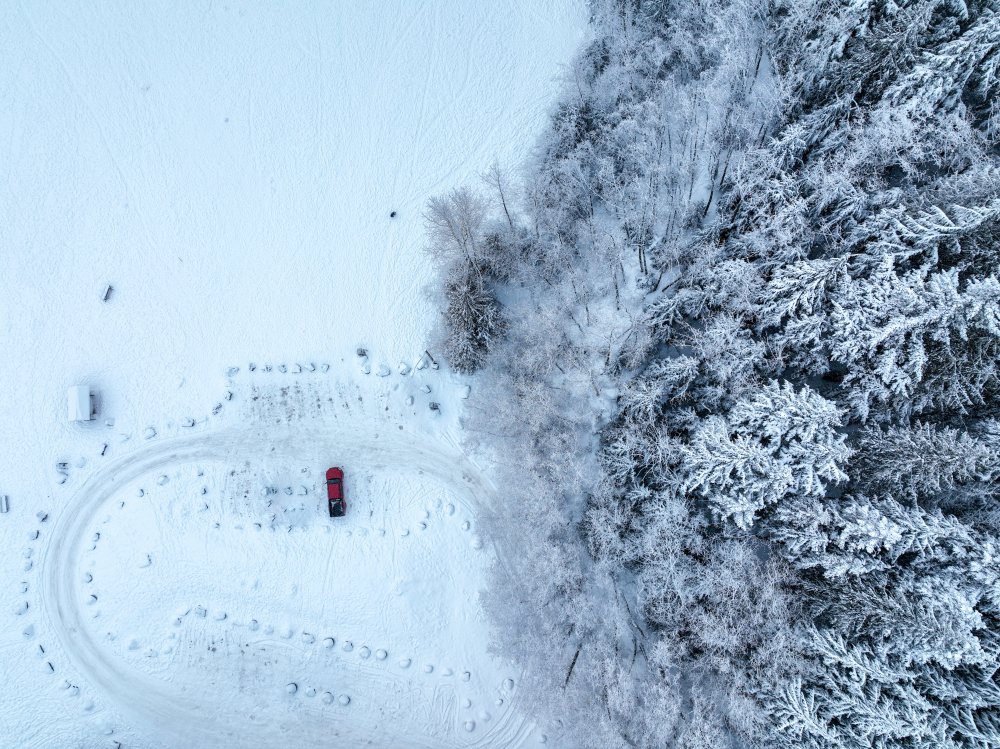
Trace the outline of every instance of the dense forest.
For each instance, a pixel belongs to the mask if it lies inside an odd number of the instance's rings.
[[[441,269],[442,341],[452,368],[472,375],[490,397],[466,417],[470,438],[495,456],[506,507],[487,520],[501,557],[486,602],[502,649],[526,667],[526,688],[543,724],[567,747],[848,747],[962,749],[1000,746],[1000,6],[997,0],[592,0],[591,35],[566,75],[558,106],[525,174],[492,167],[481,182],[434,199],[426,210],[430,249]]]

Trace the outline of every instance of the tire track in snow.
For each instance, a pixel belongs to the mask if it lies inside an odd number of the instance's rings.
[[[75,667],[141,729],[147,725],[150,733],[180,745],[231,747],[285,746],[290,739],[301,745],[326,746],[330,739],[331,724],[319,709],[306,710],[307,721],[298,721],[291,736],[287,722],[277,719],[273,723],[253,722],[215,702],[215,694],[192,682],[180,687],[135,670],[102,648],[86,623],[76,588],[77,564],[95,513],[133,481],[155,472],[163,473],[177,464],[194,462],[233,465],[237,458],[258,457],[295,459],[305,444],[341,456],[344,462],[359,461],[373,468],[406,467],[422,471],[450,489],[456,501],[472,514],[492,503],[495,490],[481,471],[456,448],[440,441],[428,444],[428,436],[405,432],[369,434],[363,417],[353,430],[338,417],[338,428],[301,426],[278,428],[267,432],[253,428],[233,428],[155,443],[119,459],[85,480],[53,527],[48,548],[42,557],[41,594],[43,612]],[[422,736],[411,734],[394,738],[394,745],[425,749],[440,747],[519,747],[532,728],[511,698],[505,711],[475,736]],[[365,740],[364,734],[346,721],[339,739]],[[361,678],[375,690],[386,674],[370,674]]]

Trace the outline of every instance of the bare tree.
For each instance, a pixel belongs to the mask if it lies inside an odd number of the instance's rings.
[[[488,202],[478,193],[467,187],[455,188],[445,196],[431,198],[425,216],[426,227],[429,239],[429,251],[439,262],[448,263],[464,259],[469,265],[477,268],[483,261],[483,229],[488,213]]]
[[[514,224],[508,203],[508,199],[512,192],[509,177],[505,170],[502,169],[497,161],[494,161],[488,169],[481,176],[484,182],[497,192],[499,198],[510,229],[514,232]]]

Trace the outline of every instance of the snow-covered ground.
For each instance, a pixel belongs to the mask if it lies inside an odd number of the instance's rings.
[[[496,500],[488,470],[460,450],[463,383],[422,356],[435,311],[423,291],[432,274],[422,253],[422,208],[429,196],[472,179],[494,159],[516,164],[541,129],[561,71],[580,41],[587,15],[581,0],[505,0],[493,3],[444,2],[15,4],[0,17],[0,321],[3,347],[0,359],[0,494],[10,495],[10,513],[0,515],[0,658],[5,676],[0,711],[1,747],[348,746],[516,746],[541,736],[517,696],[517,675],[503,658],[488,653],[490,634],[475,602],[485,567],[497,552],[476,535],[476,509]],[[65,388],[79,382],[96,388],[100,414],[90,425],[65,422]],[[327,520],[321,471],[334,463],[347,470],[348,518]]]

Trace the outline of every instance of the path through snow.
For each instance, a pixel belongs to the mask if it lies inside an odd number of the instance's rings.
[[[476,621],[475,585],[491,550],[479,550],[469,529],[477,510],[496,500],[488,478],[450,442],[375,413],[361,401],[345,408],[318,386],[303,403],[316,396],[325,417],[311,420],[259,418],[258,422],[149,443],[85,478],[50,531],[51,539],[42,558],[41,602],[48,633],[55,632],[75,669],[136,726],[145,726],[169,746],[277,746],[283,741],[319,746],[328,738],[404,747],[515,747],[532,731],[496,666],[485,655],[485,631]],[[258,475],[274,475],[286,466],[322,464],[330,455],[348,468],[350,513],[343,523],[320,516],[296,534],[268,526],[255,531],[270,551],[260,575],[310,588],[310,601],[339,597],[369,611],[361,618],[383,632],[382,640],[369,631],[344,632],[338,616],[317,616],[305,625],[288,624],[287,611],[272,609],[269,615],[193,603],[199,571],[186,568],[212,562],[203,540],[213,538],[207,517],[194,515],[194,547],[174,538],[192,531],[178,521],[178,503],[202,504],[203,496],[192,488],[221,474],[219,494],[230,509],[216,512],[229,525],[252,525],[252,512],[266,518],[259,492],[244,491],[238,466],[259,466]],[[136,545],[152,524],[116,527],[108,520],[127,503],[174,515],[163,534],[181,547],[168,554],[155,549],[148,557],[166,568],[162,582],[149,587],[129,580],[148,565],[134,563],[146,547]],[[195,641],[227,649],[218,662],[201,658],[196,668],[179,668],[176,661],[157,671],[144,665],[166,654],[153,633],[169,619]],[[411,500],[390,505],[389,529],[372,527],[367,508],[391,499],[393,482],[403,485]],[[237,582],[238,565],[201,572],[213,576],[218,597]],[[270,660],[248,684],[246,649]],[[125,562],[102,579],[102,566],[87,561],[106,548],[112,564]],[[397,593],[406,606],[396,612],[378,609],[385,593]],[[121,639],[112,623],[124,616],[141,636]],[[352,555],[347,548],[352,537],[378,542],[387,553],[374,553],[369,542]],[[288,497],[324,506],[306,486]],[[284,409],[276,387],[262,416]],[[438,535],[409,557],[402,549],[423,543],[417,539],[435,531]],[[367,497],[362,476],[375,477],[376,494]],[[187,600],[170,600],[178,584],[189,593]],[[138,493],[135,486],[154,486],[161,475],[172,480]],[[225,552],[241,560],[239,547],[231,543]],[[266,585],[260,600],[280,597]],[[410,519],[414,538],[399,531]],[[282,694],[289,683],[296,684],[292,697]],[[477,684],[481,670],[493,683]],[[474,707],[464,701],[478,688]],[[441,664],[431,654],[450,654]]]

